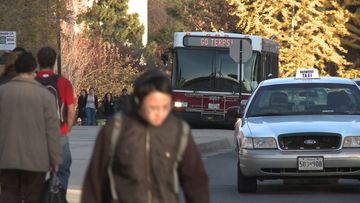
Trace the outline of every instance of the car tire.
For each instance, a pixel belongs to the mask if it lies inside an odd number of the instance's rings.
[[[240,164],[238,160],[237,169],[237,180],[238,192],[241,193],[256,193],[257,189],[257,179],[252,177],[247,177],[243,175],[240,168]]]

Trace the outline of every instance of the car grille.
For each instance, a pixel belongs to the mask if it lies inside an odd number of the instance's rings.
[[[297,133],[295,134],[285,134],[279,135],[279,145],[282,150],[330,150],[339,149],[341,144],[341,136],[340,134],[330,133]]]

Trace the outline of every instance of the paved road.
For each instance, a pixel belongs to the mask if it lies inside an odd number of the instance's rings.
[[[339,184],[331,185],[283,185],[280,180],[272,181],[259,182],[259,191],[255,194],[238,194],[236,188],[236,155],[234,151],[229,149],[229,145],[225,145],[221,144],[216,146],[218,150],[212,154],[204,153],[203,160],[210,179],[211,203],[272,203],[270,202],[279,203],[360,203],[360,181],[354,180],[341,180]],[[98,128],[85,128],[79,127],[74,129],[71,139],[71,145],[73,156],[72,177],[70,181],[71,192],[69,192],[69,199],[71,203],[77,203],[82,181],[87,164],[92,151],[92,148]],[[194,137],[199,146],[204,145],[210,146],[223,135],[228,138],[232,137],[232,131],[224,130],[205,130],[194,130]],[[222,149],[217,147],[221,146],[228,146]],[[205,153],[208,149],[204,148]]]
[[[90,158],[92,153],[93,147],[99,127],[77,126],[73,128],[70,138],[70,145],[72,154],[73,162],[71,168],[71,177],[69,183],[68,199],[70,203],[78,203],[80,191],[85,173]],[[218,151],[224,148],[228,148],[233,146],[233,131],[229,130],[211,129],[212,130],[204,129],[196,129],[192,131],[194,139],[198,147],[203,154],[210,154]]]
[[[360,181],[354,180],[340,180],[338,184],[318,185],[284,185],[281,180],[259,182],[258,192],[255,194],[238,194],[236,188],[236,155],[234,151],[227,151],[217,155],[208,156],[203,159],[210,179],[210,183],[211,203],[266,203],[303,203],[360,203]]]

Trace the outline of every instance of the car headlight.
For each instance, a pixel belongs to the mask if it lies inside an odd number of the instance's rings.
[[[266,149],[277,148],[276,142],[274,138],[253,138],[254,148],[257,149]]]
[[[253,149],[253,140],[252,138],[244,137],[241,139],[241,148],[248,149]]]
[[[254,138],[244,137],[241,141],[241,147],[245,149],[273,149],[277,148],[276,140],[273,138],[266,138],[262,137],[258,138]]]
[[[359,148],[360,146],[360,136],[348,136],[350,137],[345,137],[344,143],[343,146],[345,148]]]
[[[174,103],[174,107],[179,108],[184,108],[188,107],[188,102],[175,101]]]

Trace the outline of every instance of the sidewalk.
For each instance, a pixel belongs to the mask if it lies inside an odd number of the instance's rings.
[[[69,183],[68,197],[69,203],[78,203],[81,192],[81,187],[82,183],[92,152],[93,147],[97,134],[101,127],[83,126],[75,126],[72,130],[70,137],[70,144],[72,155],[73,160],[71,170],[72,173],[70,178]],[[233,130],[203,129],[196,129],[192,131],[194,139],[197,144],[200,151],[203,155],[216,152],[223,149],[232,148],[234,143],[233,138]]]

